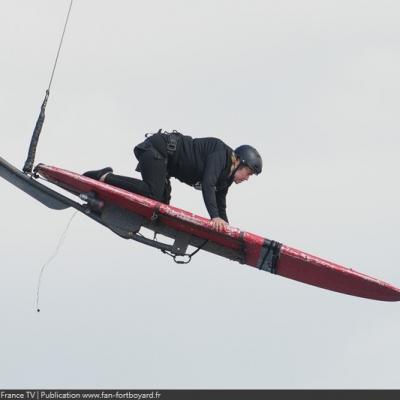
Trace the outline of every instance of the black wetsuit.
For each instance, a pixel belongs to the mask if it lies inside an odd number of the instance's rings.
[[[187,184],[201,189],[206,207],[211,218],[219,217],[228,222],[226,211],[226,196],[233,179],[230,175],[232,163],[231,157],[233,150],[218,138],[194,138],[177,133],[166,134],[157,132],[135,147],[134,152],[139,162],[137,170],[141,172],[143,181],[137,179],[110,174],[106,177],[105,182],[125,189],[169,204],[171,188],[168,178],[173,177]],[[174,138],[176,146],[174,151],[168,151],[168,144],[171,144],[170,135]]]

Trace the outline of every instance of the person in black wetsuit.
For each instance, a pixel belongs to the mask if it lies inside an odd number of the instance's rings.
[[[229,188],[233,182],[237,184],[247,180],[252,175],[262,173],[262,160],[260,154],[252,146],[243,145],[234,150],[227,145],[220,139],[211,137],[203,138],[193,138],[174,131],[170,133],[159,130],[134,148],[134,153],[139,162],[136,170],[140,172],[143,180],[114,174],[112,168],[108,167],[98,170],[85,172],[83,175],[132,192],[169,204],[171,197],[170,177],[174,177],[183,182],[196,188],[201,189],[205,204],[215,229],[220,230],[229,222],[226,212],[226,196]]]

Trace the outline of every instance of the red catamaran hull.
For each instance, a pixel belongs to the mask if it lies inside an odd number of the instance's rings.
[[[228,226],[223,233],[218,232],[213,229],[209,219],[188,212],[95,180],[83,176],[60,168],[39,164],[36,169],[37,173],[49,181],[75,194],[93,192],[100,201],[112,204],[148,220],[157,212],[158,222],[177,232],[182,232],[202,239],[206,239],[223,249],[232,250],[242,255],[242,263],[269,271],[268,267],[264,268],[266,256],[266,241],[270,242],[266,238]],[[281,245],[273,272],[281,276],[329,290],[355,296],[384,301],[400,301],[400,289],[385,282],[323,259],[285,245]]]

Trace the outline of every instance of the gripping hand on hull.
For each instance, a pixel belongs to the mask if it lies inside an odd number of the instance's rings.
[[[224,230],[224,228],[228,226],[228,223],[224,220],[222,218],[216,217],[217,218],[212,218],[211,223],[212,221],[212,227],[219,232],[225,231]]]

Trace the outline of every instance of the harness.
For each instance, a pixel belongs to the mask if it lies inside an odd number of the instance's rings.
[[[183,135],[174,129],[172,132],[168,133],[169,132],[164,132],[164,134],[167,134],[167,152],[169,156],[173,156],[177,149],[177,146],[181,136]]]
[[[160,128],[157,132],[153,133],[146,133],[145,135],[146,139],[152,136],[152,135],[161,134],[165,135],[167,140],[166,147],[167,155],[169,156],[173,156],[177,150],[178,146],[178,143],[182,134],[176,130],[174,130],[171,132],[166,131],[162,131]]]

